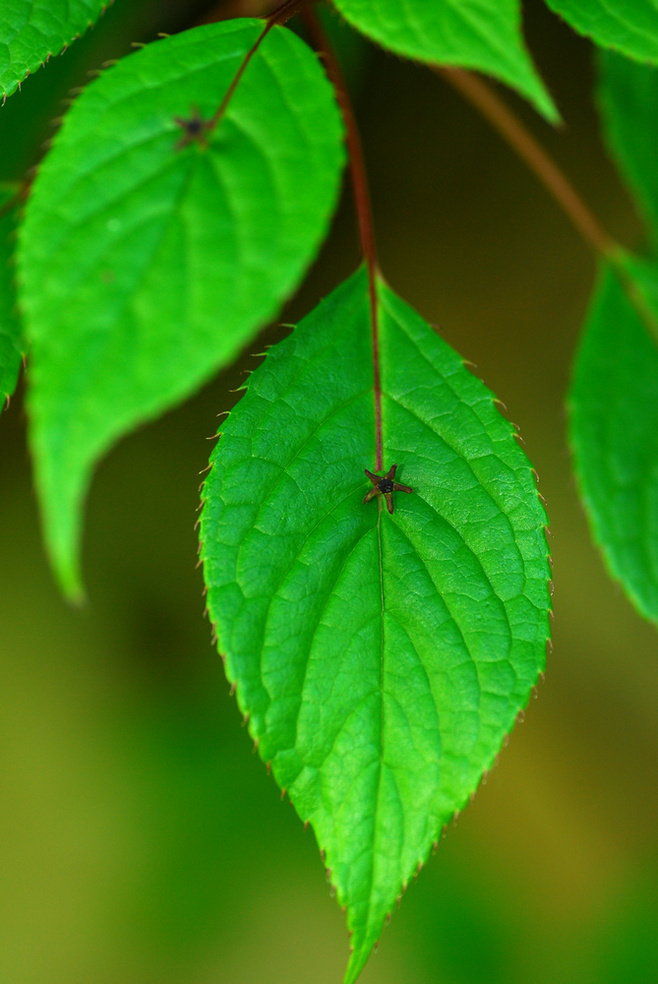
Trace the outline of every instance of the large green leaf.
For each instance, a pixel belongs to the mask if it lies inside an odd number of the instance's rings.
[[[545,0],[551,9],[565,18],[574,29],[580,33],[589,36],[600,46],[614,49],[632,57],[646,61],[658,61],[658,3],[654,0]]]
[[[599,100],[605,136],[615,158],[648,219],[654,244],[658,243],[658,169],[656,165],[658,142],[658,68],[631,60],[610,51],[600,51],[599,56]]]
[[[75,103],[37,177],[28,205],[19,248],[21,302],[32,347],[30,408],[31,441],[48,545],[62,584],[70,595],[80,590],[76,558],[81,505],[94,463],[118,436],[183,398],[235,355],[295,287],[323,237],[336,200],[343,156],[340,118],[331,89],[313,52],[285,28],[274,28],[251,61],[218,127],[203,141],[180,146],[182,132],[176,118],[211,117],[264,24],[254,19],[213,24],[155,43],[119,63],[89,87]]]
[[[58,54],[69,44],[95,22],[110,0],[2,0],[0,7],[0,96],[4,99],[18,88],[24,79],[43,65],[50,56]]]
[[[658,622],[658,336],[651,334],[628,295],[628,288],[639,292],[649,315],[658,311],[658,267],[627,260],[627,272],[634,280],[625,291],[614,272],[604,269],[590,309],[576,361],[570,397],[571,437],[581,492],[595,540],[599,543],[612,576],[620,580],[630,599],[643,616]]]
[[[557,121],[559,115],[533,65],[522,38],[519,0],[406,0],[402,3],[398,0],[334,0],[335,6],[359,30],[392,51],[428,62],[479,70],[492,75],[525,95],[548,120]]]
[[[384,285],[379,285],[384,468],[398,464],[397,479],[413,488],[413,495],[396,492],[393,515],[382,509],[381,498],[363,504],[370,484],[363,471],[374,466],[375,424],[367,278],[361,270],[310,314],[250,378],[246,394],[225,422],[204,487],[201,536],[208,605],[226,667],[260,752],[303,819],[313,825],[341,905],[346,906],[353,950],[345,982],[354,982],[398,897],[454,812],[462,808],[493,760],[544,665],[549,603],[545,518],[528,461],[514,439],[512,426],[497,413],[492,395],[430,327]]]
[[[18,208],[12,208],[4,211],[3,207],[8,206],[15,194],[15,189],[5,186],[0,186],[0,411],[10,395],[14,392],[21,363],[22,349],[20,338],[21,328],[16,311],[13,260]]]

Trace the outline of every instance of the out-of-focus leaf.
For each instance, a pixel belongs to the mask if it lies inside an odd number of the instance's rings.
[[[599,56],[599,84],[598,93],[604,132],[613,155],[648,220],[654,244],[658,244],[658,169],[656,165],[658,141],[658,67],[636,62],[611,51],[600,51]]]
[[[479,70],[492,75],[526,96],[549,121],[556,122],[559,115],[538,74],[526,49],[521,32],[521,14],[519,0],[407,0],[403,3],[398,0],[335,0],[335,5],[353,26],[385,47],[397,53],[428,62]]]
[[[634,58],[645,61],[658,61],[658,6],[654,0],[546,0],[549,7],[564,18],[577,31],[592,38],[598,45],[616,50]]]
[[[593,533],[613,577],[619,580],[640,614],[658,622],[658,336],[651,333],[626,292],[634,289],[647,316],[658,324],[658,268],[637,260],[625,261],[628,287],[625,291],[617,275],[607,268],[603,271],[586,322],[576,361],[570,396],[570,430],[581,494]]]
[[[24,79],[44,64],[49,57],[59,53],[96,21],[108,4],[108,0],[2,0],[0,7],[0,97],[4,100],[16,90]]]
[[[491,393],[417,314],[380,282],[378,320],[381,363],[384,469],[398,464],[396,478],[414,493],[394,492],[394,513],[382,508],[381,496],[364,504],[376,447],[368,281],[362,269],[310,314],[250,377],[247,391],[222,428],[203,493],[201,536],[208,605],[227,671],[260,752],[303,820],[312,823],[341,906],[346,906],[353,950],[345,981],[355,982],[395,902],[455,811],[463,807],[492,762],[544,666],[549,603],[545,517],[528,460],[515,441],[512,426],[497,412]]]
[[[250,62],[218,127],[183,146],[184,121],[210,120],[264,24],[251,18],[206,26],[160,41],[121,61],[87,88],[74,105],[36,179],[28,205],[19,250],[21,304],[31,347],[31,443],[48,547],[60,580],[68,595],[81,592],[77,560],[82,504],[94,463],[119,436],[185,397],[236,354],[293,290],[321,242],[336,200],[343,155],[340,118],[331,88],[314,53],[287,29],[274,28]]]

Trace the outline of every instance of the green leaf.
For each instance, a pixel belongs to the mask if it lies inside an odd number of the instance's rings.
[[[588,316],[576,360],[570,396],[570,431],[580,489],[595,541],[600,545],[611,575],[620,581],[637,610],[647,618],[658,622],[658,336],[651,335],[627,292],[635,288],[658,322],[658,268],[635,260],[626,262],[626,271],[633,279],[624,290],[617,276],[608,267],[603,270]]]
[[[15,196],[15,188],[0,185],[0,411],[10,395],[14,393],[20,368],[23,350],[20,339],[21,327],[16,311],[16,301],[14,281],[13,259],[18,212],[18,208],[9,208],[4,212],[3,207],[8,205]]]
[[[598,95],[605,136],[616,162],[638,200],[648,220],[654,244],[658,244],[658,169],[656,165],[656,149],[658,145],[658,68],[630,60],[613,52],[601,51],[599,55],[599,80]]]
[[[90,86],[75,103],[37,177],[28,206],[19,249],[21,303],[32,348],[29,399],[32,447],[48,547],[66,593],[80,592],[77,558],[81,506],[94,463],[119,436],[184,398],[235,356],[296,286],[324,236],[337,196],[342,160],[341,123],[332,90],[315,55],[297,36],[275,27],[252,58],[217,128],[183,147],[177,118],[210,119],[264,24],[254,19],[213,24],[160,41],[125,59]]]
[[[614,49],[631,57],[646,61],[658,61],[658,6],[655,0],[546,0],[549,7],[564,18],[579,33],[589,36],[600,46]]]
[[[95,22],[108,4],[109,0],[3,0],[0,9],[0,95],[5,99],[18,88],[24,79],[43,65],[50,56],[60,53]]]
[[[380,282],[378,323],[381,361],[384,468],[398,465],[397,480],[414,488],[411,495],[396,492],[393,515],[381,508],[381,498],[363,504],[376,443],[367,277],[362,269],[312,312],[251,376],[245,395],[226,421],[204,486],[201,536],[208,605],[227,671],[260,752],[303,819],[313,825],[341,905],[346,907],[353,949],[345,981],[355,981],[395,902],[455,811],[462,809],[491,764],[544,666],[549,604],[545,518],[528,461],[516,443],[512,426],[498,414],[491,393],[418,315]]]
[[[518,0],[405,0],[404,4],[397,0],[334,0],[335,5],[352,25],[374,40],[394,52],[427,62],[478,70],[494,76],[527,97],[548,120],[556,123],[560,116],[533,65],[522,38],[520,5]]]

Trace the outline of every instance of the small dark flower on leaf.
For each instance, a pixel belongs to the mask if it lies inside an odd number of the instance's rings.
[[[175,117],[174,121],[183,131],[183,135],[176,145],[178,151],[194,141],[204,148],[207,146],[207,134],[210,128],[210,122],[201,118],[198,108],[194,107],[189,118]]]
[[[365,469],[365,474],[373,484],[373,488],[368,492],[364,498],[364,504],[377,495],[383,495],[386,501],[388,511],[392,514],[394,512],[393,495],[393,491],[399,491],[407,493],[412,493],[414,489],[398,483],[394,481],[397,465],[393,464],[387,473],[382,477],[376,475]]]

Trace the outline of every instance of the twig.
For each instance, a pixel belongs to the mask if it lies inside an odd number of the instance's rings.
[[[599,255],[612,262],[620,247],[602,227],[563,173],[542,147],[526,129],[521,121],[497,95],[490,86],[479,77],[464,69],[434,66],[434,70],[439,74],[477,109],[493,127],[515,150],[558,203],[587,244]]]

